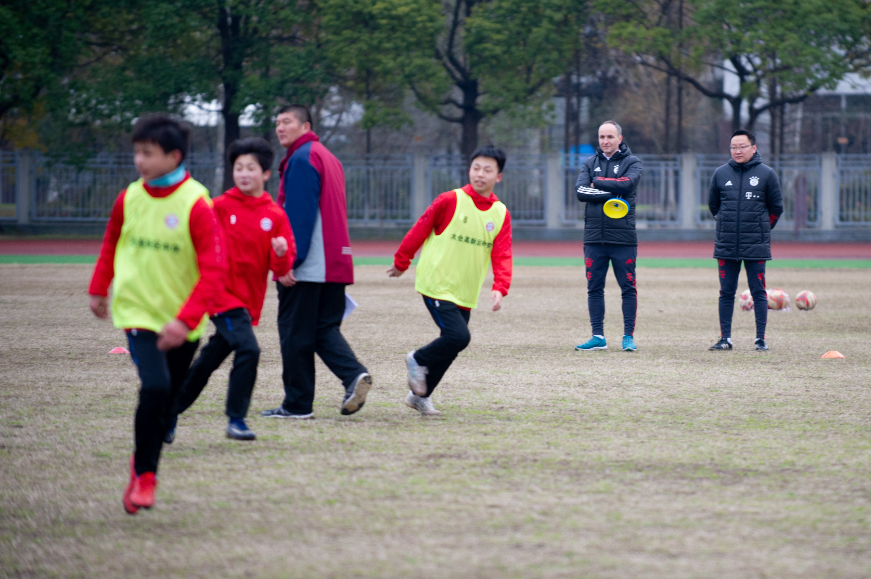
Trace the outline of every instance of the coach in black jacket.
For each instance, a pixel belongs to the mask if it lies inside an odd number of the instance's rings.
[[[709,209],[717,220],[714,256],[718,261],[720,285],[719,312],[721,339],[709,350],[732,350],[731,325],[739,273],[743,261],[755,306],[757,350],[769,350],[765,340],[765,331],[767,320],[767,297],[765,289],[765,273],[766,261],[771,259],[770,233],[784,209],[778,177],[774,170],[761,162],[754,135],[747,130],[738,130],[732,136],[730,148],[731,160],[713,173],[709,193]]]
[[[642,171],[642,163],[623,142],[622,129],[615,121],[605,121],[599,128],[599,145],[596,155],[586,160],[581,168],[576,184],[577,200],[586,202],[585,215],[584,250],[588,291],[588,305],[593,335],[591,339],[574,349],[581,351],[607,350],[603,327],[605,310],[604,293],[605,280],[610,262],[622,292],[622,308],[624,321],[623,350],[635,352],[636,348],[633,337],[637,307],[635,266],[637,254],[637,238],[635,222],[636,192]],[[605,216],[604,202],[616,197],[624,200],[630,207],[626,216],[616,219]]]

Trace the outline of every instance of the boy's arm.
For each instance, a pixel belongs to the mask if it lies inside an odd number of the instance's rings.
[[[492,292],[498,292],[503,296],[507,296],[512,279],[513,269],[512,246],[512,230],[511,226],[510,213],[506,211],[505,219],[502,227],[494,242],[491,252],[491,260],[494,279],[492,288]]]
[[[200,198],[192,207],[190,215],[190,229],[191,237],[196,253],[200,277],[187,300],[183,305],[176,317],[191,330],[197,327],[204,315],[213,311],[212,298],[219,293],[227,268],[227,254],[215,215],[207,200]]]
[[[283,237],[287,244],[287,249],[283,256],[278,256],[273,248],[270,251],[270,259],[269,257],[270,269],[273,274],[280,277],[286,274],[291,270],[291,266],[296,259],[297,251],[293,232],[284,210],[276,211],[276,228],[275,237]]]
[[[289,219],[290,225],[296,236],[296,261],[292,264],[294,268],[300,267],[307,257],[309,250],[319,207],[321,183],[320,175],[310,162],[299,156],[292,156],[284,177],[284,186],[285,199],[284,208]]]
[[[90,308],[97,317],[104,318],[108,317],[108,290],[114,275],[114,258],[124,219],[123,212],[126,189],[121,191],[114,202],[106,228],[98,260],[87,293],[92,296]]]
[[[437,235],[442,233],[450,222],[455,212],[457,203],[457,196],[455,191],[449,191],[438,196],[409,231],[404,238],[394,257],[394,267],[397,272],[403,272],[407,270],[415,254],[434,230]]]

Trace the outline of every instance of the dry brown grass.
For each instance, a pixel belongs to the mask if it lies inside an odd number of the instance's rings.
[[[250,445],[223,439],[226,366],[180,424],[178,440],[163,453],[156,509],[129,518],[121,506],[138,380],[129,358],[106,353],[124,342],[121,332],[89,315],[85,292],[90,266],[0,266],[0,577],[398,577],[736,577],[868,577],[871,573],[869,414],[869,270],[770,271],[768,284],[788,290],[814,289],[820,302],[815,311],[770,314],[768,354],[752,351],[752,315],[736,311],[733,353],[707,352],[717,335],[717,285],[715,269],[639,270],[638,354],[618,352],[621,324],[616,283],[608,280],[606,331],[612,350],[579,354],[571,349],[590,334],[581,272],[574,268],[519,267],[503,312],[475,311],[471,323],[473,339],[433,397],[444,418],[424,419],[399,403],[406,390],[403,353],[432,339],[436,332],[409,276],[389,281],[380,266],[358,267],[358,283],[349,290],[361,305],[345,325],[345,333],[376,384],[362,413],[346,418],[339,415],[339,383],[320,365],[315,421],[300,423],[259,419],[258,411],[279,404],[282,396],[273,289],[258,333],[263,353],[250,424],[260,438]],[[845,360],[820,360],[822,352],[840,350]]]

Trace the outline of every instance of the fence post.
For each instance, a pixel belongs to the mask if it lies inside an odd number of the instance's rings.
[[[838,191],[837,158],[834,152],[822,153],[821,172],[821,183],[819,203],[820,213],[820,229],[829,231],[834,230],[838,211]]]
[[[689,153],[681,153],[680,158],[679,211],[680,213],[680,229],[696,229],[698,226],[697,219],[699,211],[699,203],[700,195],[698,189],[699,185],[697,175],[697,158],[695,154]]]
[[[18,224],[25,225],[30,223],[31,205],[31,201],[35,193],[33,185],[33,155],[31,151],[16,151],[16,212]]]
[[[415,222],[426,210],[430,202],[429,195],[427,188],[427,173],[429,166],[429,158],[427,155],[415,154],[413,160],[412,180],[411,193],[411,214],[410,219]]]
[[[562,225],[561,220],[563,212],[563,207],[565,195],[565,181],[561,164],[561,155],[558,153],[552,153],[547,155],[546,162],[546,186],[545,209],[546,227],[549,229],[559,229]]]

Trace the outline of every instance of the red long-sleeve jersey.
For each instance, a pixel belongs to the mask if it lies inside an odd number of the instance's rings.
[[[394,266],[401,271],[407,270],[415,254],[433,231],[438,235],[442,234],[453,218],[457,205],[457,194],[453,190],[440,194],[427,209],[404,238],[394,257]],[[491,262],[494,278],[492,289],[500,292],[503,296],[507,296],[512,277],[512,238],[510,213],[506,212],[502,228],[496,237],[491,252]],[[470,183],[462,188],[472,199],[477,209],[485,212],[499,199],[492,193],[487,199],[476,193]]]
[[[213,298],[219,294],[223,286],[222,278],[226,270],[226,254],[214,212],[205,199],[198,199],[191,209],[189,224],[191,238],[196,254],[200,277],[187,301],[183,304],[176,317],[192,329],[198,326],[204,314],[210,314],[213,310]],[[124,205],[125,189],[117,196],[112,209],[93,276],[88,291],[89,295],[108,296],[108,290],[114,276],[114,260],[117,243],[124,223]],[[179,188],[191,176],[187,173],[181,183],[168,187],[154,187],[144,184],[145,191],[154,198],[166,197]]]
[[[229,273],[226,280],[226,293],[216,300],[215,313],[233,309],[239,301],[248,309],[254,326],[258,324],[267,288],[269,270],[279,277],[289,272],[296,258],[296,245],[288,218],[284,210],[266,193],[258,197],[247,196],[234,187],[212,201],[218,222],[227,242]],[[283,236],[288,241],[288,249],[284,256],[278,257],[271,245],[272,238]]]

